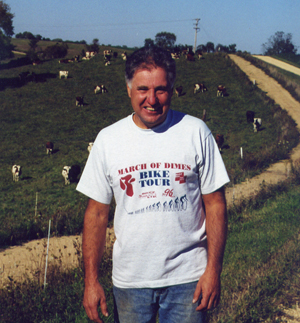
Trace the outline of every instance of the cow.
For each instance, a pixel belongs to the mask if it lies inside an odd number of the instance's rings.
[[[202,93],[206,91],[207,91],[207,89],[205,85],[200,83],[201,84],[197,83],[195,84],[194,85],[194,94],[199,93],[197,92],[202,92]]]
[[[68,76],[69,72],[67,71],[59,71],[59,76],[60,80],[62,77],[67,78],[68,78]]]
[[[226,93],[226,89],[223,85],[219,85],[217,88],[217,97],[220,97],[218,96],[223,97]]]
[[[187,60],[190,61],[195,61],[194,55],[190,53],[188,53],[187,56]]]
[[[19,179],[21,175],[21,166],[19,165],[13,165],[12,168],[13,181],[15,182],[19,181]]]
[[[107,66],[111,65],[111,62],[109,60],[105,62],[105,66]]]
[[[216,142],[217,144],[220,151],[221,151],[224,141],[224,136],[221,134],[216,134],[216,138],[215,136]]]
[[[54,144],[51,142],[47,142],[46,145],[46,153],[47,155],[51,155],[53,152]]]
[[[254,132],[258,132],[259,131],[262,124],[262,119],[260,118],[254,118],[253,125]]]
[[[178,97],[182,95],[183,93],[183,86],[178,86],[180,87],[175,88],[175,92],[177,96]]]
[[[90,153],[94,143],[92,142],[91,141],[88,145],[87,149],[89,153]]]
[[[62,172],[62,176],[64,177],[65,181],[65,185],[69,185],[70,184],[69,173],[69,172],[71,168],[71,166],[64,166]]]
[[[127,59],[127,54],[125,50],[122,54],[121,52],[121,55],[124,61],[128,60]]]
[[[64,177],[65,181],[65,185],[68,185],[73,182],[77,182],[78,181],[78,177],[80,173],[81,169],[79,165],[73,165],[71,166],[64,166],[62,172],[62,176]]]
[[[34,60],[32,64],[35,66],[36,65],[38,65],[42,63],[41,60],[37,59],[38,60]]]
[[[84,97],[76,97],[76,106],[82,107],[83,105],[84,107]]]
[[[59,60],[59,63],[62,64],[62,63],[67,64],[69,61],[69,59],[63,59]]]
[[[249,123],[253,123],[254,121],[255,112],[254,111],[250,111],[250,110],[246,112],[246,116],[248,124]]]
[[[200,51],[197,55],[199,60],[203,59],[203,55]]]
[[[180,53],[171,53],[172,59],[180,59]]]

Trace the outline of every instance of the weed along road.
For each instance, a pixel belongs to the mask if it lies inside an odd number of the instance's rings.
[[[43,276],[45,265],[47,239],[32,241],[23,245],[9,248],[0,252],[0,285],[4,286],[12,280],[17,281],[27,277],[30,278],[39,275]],[[257,86],[261,88],[271,98],[291,115],[298,125],[300,125],[300,103],[298,102],[274,80],[259,69],[250,64],[249,62],[235,55],[230,55],[230,58],[238,65],[240,69],[246,73],[251,81],[255,79]],[[291,159],[276,163],[270,167],[263,173],[240,184],[227,189],[226,194],[229,207],[233,202],[237,203],[240,199],[255,195],[259,189],[261,183],[274,183],[284,180],[288,177],[291,168],[291,164],[300,158],[300,148],[298,145],[291,154]],[[78,266],[78,257],[81,251],[81,235],[58,238],[54,237],[50,239],[48,264],[58,264],[63,268],[68,268]],[[111,246],[114,236],[112,228],[107,235],[107,247]]]

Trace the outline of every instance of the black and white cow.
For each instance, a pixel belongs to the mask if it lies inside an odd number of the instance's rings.
[[[206,91],[207,91],[207,89],[205,85],[200,83],[196,83],[195,85],[194,83],[194,94],[199,93],[197,92],[202,92],[202,93]]]
[[[220,84],[217,88],[217,97],[221,96],[219,97],[221,97],[225,96],[226,92],[226,90],[225,86],[221,85]]]
[[[258,132],[259,131],[262,124],[262,119],[260,118],[254,118],[253,124],[253,128],[254,132]]]
[[[73,182],[77,182],[79,174],[80,174],[81,169],[79,165],[74,165],[70,166],[64,166],[62,172],[62,176],[64,177],[65,181],[65,185],[68,185]]]
[[[19,179],[21,175],[21,166],[19,165],[13,165],[12,168],[13,181],[15,182],[19,181]]]
[[[84,97],[76,97],[76,106],[82,107],[83,105],[84,107]]]
[[[175,92],[177,96],[178,97],[182,95],[183,93],[183,86],[178,86],[180,87],[175,88]]]

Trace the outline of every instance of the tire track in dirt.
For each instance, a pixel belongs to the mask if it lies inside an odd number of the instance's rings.
[[[20,246],[11,247],[4,250],[0,251],[0,288],[10,283],[12,281],[21,281],[25,278],[39,277],[42,282],[45,268],[46,247],[47,239],[41,239],[28,242]],[[284,109],[288,111],[299,127],[300,123],[300,103],[297,101],[273,79],[247,61],[235,55],[230,55],[230,57],[248,76],[251,81],[256,80],[256,84],[264,91]],[[300,148],[298,145],[291,154],[291,160],[286,160],[275,164],[270,167],[263,173],[240,184],[226,190],[226,195],[228,206],[231,206],[234,200],[238,204],[238,200],[255,195],[259,190],[261,183],[273,184],[286,179],[289,174],[291,165],[290,162],[300,159]],[[76,236],[62,237],[56,237],[50,238],[48,264],[55,264],[65,268],[70,268],[78,266],[78,256],[80,256],[82,239],[80,234]],[[114,233],[112,228],[107,231],[107,246],[111,245],[114,238]]]

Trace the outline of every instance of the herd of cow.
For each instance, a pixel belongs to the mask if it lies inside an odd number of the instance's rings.
[[[79,175],[81,171],[81,167],[78,165],[74,165],[70,166],[64,166],[62,171],[62,175],[65,181],[65,185],[68,185],[72,182],[77,182],[78,178]],[[16,164],[12,166],[12,170],[13,180],[15,182],[19,181],[20,177],[22,173],[22,167],[19,165],[16,165]],[[46,154],[51,156],[54,152],[54,144],[51,142],[47,142],[45,146],[46,146]],[[89,142],[87,149],[89,153],[90,153],[93,146],[93,142]]]
[[[65,185],[69,185],[72,182],[76,182],[80,173],[81,169],[79,165],[74,165],[70,166],[63,166],[62,175],[65,181]],[[247,111],[246,114],[247,122],[252,123],[254,132],[258,132],[262,124],[261,118],[255,118],[255,111]],[[110,65],[111,58],[112,56],[117,57],[118,53],[110,50],[103,50],[105,66]],[[22,167],[19,165],[13,165],[12,168],[13,181],[19,181]],[[201,93],[208,91],[207,87],[202,83],[196,83],[194,86],[194,94]],[[221,152],[224,142],[224,136],[221,134],[216,134],[215,138],[219,149]],[[219,85],[217,88],[217,97],[223,97],[228,95],[225,86]],[[23,81],[29,77],[34,79],[36,75],[33,71],[32,73],[26,72],[19,73],[20,80]],[[94,86],[94,93],[107,93],[108,91],[103,84]],[[54,144],[51,142],[46,142],[46,154],[50,156],[53,152]],[[78,55],[71,59],[65,59],[59,60],[59,63],[65,63],[78,62],[80,57]],[[86,52],[85,56],[82,57],[83,60],[89,60],[97,54],[96,52]],[[175,92],[178,98],[184,94],[182,85],[175,88]],[[76,106],[82,107],[84,104],[84,97],[76,97]],[[59,78],[68,78],[69,72],[67,71],[59,71]],[[184,53],[187,60],[194,61],[194,55],[192,55],[193,59],[191,59],[191,53]],[[89,142],[87,149],[90,154],[94,142]],[[206,110],[203,110],[202,120],[206,122]],[[125,51],[121,55],[124,61],[127,59],[127,55]],[[178,59],[180,55],[172,53],[173,59]],[[203,58],[201,53],[199,53],[197,58],[201,59]]]

